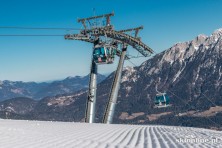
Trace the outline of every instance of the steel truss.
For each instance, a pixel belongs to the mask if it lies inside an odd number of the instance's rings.
[[[135,28],[128,29],[116,31],[111,24],[110,16],[114,16],[114,12],[109,14],[107,14],[80,19],[78,19],[78,22],[81,22],[84,28],[79,34],[69,34],[65,35],[65,39],[70,40],[78,40],[93,43],[95,47],[95,45],[100,44],[110,44],[110,46],[115,46],[117,49],[117,53],[116,55],[120,57],[118,65],[113,82],[111,89],[111,92],[109,96],[109,100],[105,110],[105,113],[103,119],[103,123],[111,124],[113,119],[116,104],[118,96],[118,92],[120,87],[122,71],[125,59],[130,59],[126,54],[128,44],[130,46],[131,46],[144,56],[147,57],[154,53],[153,50],[141,41],[141,38],[138,37],[139,30],[143,29],[143,26]],[[97,71],[97,67],[96,63],[95,63],[92,58],[91,65],[90,78],[88,96],[86,110],[85,122],[90,123],[95,123],[95,116],[96,94],[96,83]],[[95,23],[89,21],[100,19],[105,19],[106,25],[98,26],[94,26]],[[112,43],[105,40],[99,41],[103,37],[108,38],[112,40]],[[127,34],[129,32],[134,32],[134,36]],[[119,45],[123,46],[121,50],[118,49]]]

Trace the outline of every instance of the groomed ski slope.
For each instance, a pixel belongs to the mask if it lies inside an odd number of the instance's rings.
[[[222,148],[222,132],[198,128],[194,128],[163,126],[145,125],[147,126],[135,125],[115,125],[93,124],[80,123],[66,122],[57,122],[35,121],[7,120],[0,119],[0,148],[120,148],[124,147],[129,148],[159,148],[180,148],[178,147],[185,148],[202,148],[207,147],[211,148],[215,147]],[[192,142],[190,141],[181,141],[184,140],[197,140]]]

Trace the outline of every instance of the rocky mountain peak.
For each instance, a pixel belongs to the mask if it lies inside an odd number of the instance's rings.
[[[212,35],[212,36],[216,36],[214,35],[219,36],[217,35],[221,36],[222,34],[222,28],[215,30]]]
[[[218,41],[220,38],[221,40],[222,32],[222,28],[215,30],[212,34],[208,39],[208,44],[214,43]]]
[[[192,55],[193,55],[195,51],[199,49],[200,41],[200,39],[198,42],[195,40],[192,41],[180,43],[175,44],[174,46],[165,51],[160,63],[160,64],[165,61],[168,62],[173,63],[175,61],[179,60],[180,62],[183,61],[188,58]]]
[[[198,35],[195,39],[191,41],[192,44],[196,46],[199,46],[205,42],[208,37],[209,36],[203,35],[205,34],[202,34]]]
[[[183,61],[189,58],[199,50],[201,45],[205,46],[202,48],[205,49],[212,49],[207,46],[212,45],[213,45],[218,42],[219,39],[222,39],[222,28],[220,29],[218,29],[211,34],[213,35],[209,36],[209,37],[203,34],[198,35],[196,38],[190,41],[186,42],[181,42],[176,44],[169,49],[164,52],[163,58],[162,60],[172,63],[172,62],[177,60],[182,61]]]

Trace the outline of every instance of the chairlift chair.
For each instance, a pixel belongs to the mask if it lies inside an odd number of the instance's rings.
[[[173,105],[169,104],[169,98],[167,94],[165,93],[158,93],[156,96],[155,100],[155,104],[154,108],[163,108],[172,106]]]
[[[96,45],[93,52],[93,58],[95,63],[98,64],[112,64],[114,62],[114,58],[116,54],[116,49],[111,46],[105,45]]]

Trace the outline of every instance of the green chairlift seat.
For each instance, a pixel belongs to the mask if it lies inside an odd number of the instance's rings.
[[[93,54],[93,58],[95,62],[95,63],[100,64],[112,64],[114,62],[114,58],[116,54],[116,49],[115,49],[111,47],[102,46],[98,46],[94,48]]]
[[[154,108],[162,108],[171,106],[171,104],[169,104],[169,98],[167,94],[165,93],[158,93],[156,96],[155,100],[155,104]]]

